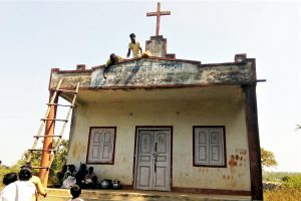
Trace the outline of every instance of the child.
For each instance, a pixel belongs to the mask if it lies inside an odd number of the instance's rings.
[[[79,197],[81,193],[81,188],[77,185],[76,184],[72,186],[70,190],[71,196],[72,194],[72,199],[67,200],[69,201],[84,201],[83,199],[79,198]]]

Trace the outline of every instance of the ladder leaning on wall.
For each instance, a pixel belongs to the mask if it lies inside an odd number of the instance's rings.
[[[27,160],[25,160],[29,163],[30,162],[32,158],[33,152],[44,152],[42,151],[50,152],[50,157],[48,165],[44,167],[32,167],[35,169],[46,169],[48,172],[50,168],[55,156],[56,151],[58,150],[62,142],[62,137],[67,124],[70,119],[72,111],[75,106],[78,91],[79,87],[79,83],[78,82],[74,90],[60,89],[63,79],[64,78],[61,78],[58,83],[52,95],[48,104],[47,103],[48,107],[46,112],[44,118],[41,119],[41,123],[37,134],[33,136],[35,139],[31,149],[28,149]],[[63,124],[59,133],[59,135],[48,135],[42,134],[46,123],[47,121],[51,121],[54,123],[58,121],[63,122]],[[69,107],[65,119],[49,118],[48,117],[49,114],[51,110],[51,107],[57,107],[55,108],[64,107]],[[37,146],[41,139],[44,139],[49,137],[56,138],[58,139],[54,145],[52,147],[54,148],[50,149],[37,148]],[[68,104],[60,104],[56,103],[56,99],[57,101],[60,92],[68,93],[72,93],[73,97],[70,105]],[[43,176],[40,178],[43,182],[45,176],[46,171]]]

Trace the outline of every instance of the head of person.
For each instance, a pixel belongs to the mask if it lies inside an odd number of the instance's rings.
[[[88,170],[89,174],[93,173],[94,169],[92,166],[88,168]]]
[[[136,37],[137,36],[133,33],[132,32],[129,36],[132,42],[135,43]]]
[[[74,172],[75,170],[75,165],[72,164],[68,166],[68,170],[71,172]]]
[[[117,58],[116,54],[112,53],[110,56],[110,59],[113,64],[117,63],[118,62],[118,58]]]
[[[87,165],[85,163],[81,163],[83,164],[80,164],[79,169],[85,169],[83,170],[87,169]]]
[[[23,168],[22,167],[19,173],[19,180],[22,181],[28,181],[32,176],[32,170],[26,167]]]
[[[70,188],[70,192],[73,198],[74,199],[79,197],[81,193],[81,188],[77,185],[76,184],[74,185]]]
[[[79,170],[86,170],[87,168],[86,164],[84,163],[83,162],[80,166]]]
[[[18,177],[16,173],[10,173],[6,174],[3,178],[3,184],[5,185],[9,185],[9,184],[14,182],[18,180]]]
[[[26,162],[22,167],[21,165],[21,169],[26,168],[30,169],[32,172],[32,166],[30,162]]]

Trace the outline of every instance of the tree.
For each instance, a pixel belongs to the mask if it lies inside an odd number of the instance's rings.
[[[273,152],[263,149],[265,148],[260,148],[261,152],[261,162],[262,168],[267,167],[276,167],[278,164],[273,153]]]

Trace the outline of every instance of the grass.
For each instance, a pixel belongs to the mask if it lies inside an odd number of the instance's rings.
[[[301,189],[295,189],[283,187],[279,187],[272,190],[265,190],[264,193],[264,200],[267,201],[301,201]]]
[[[265,182],[269,182],[278,184],[282,185],[277,187],[264,190],[264,200],[267,201],[301,201],[301,173],[276,172],[264,172],[263,175],[263,179]]]

